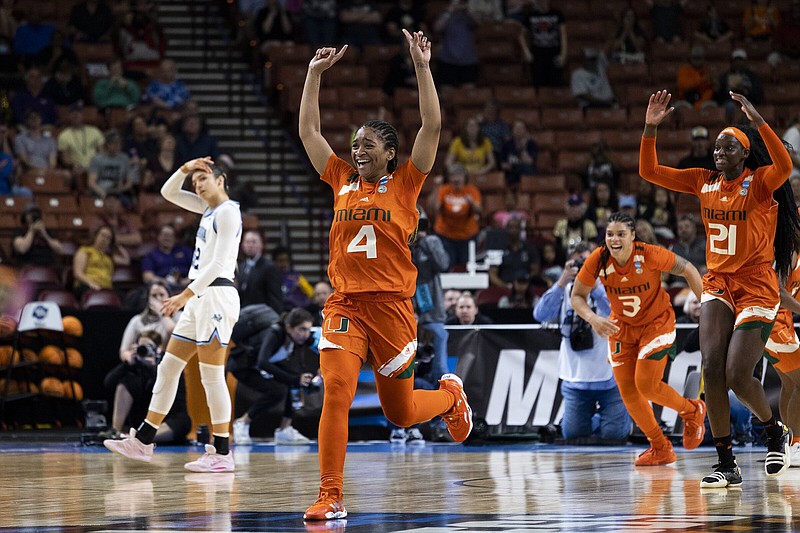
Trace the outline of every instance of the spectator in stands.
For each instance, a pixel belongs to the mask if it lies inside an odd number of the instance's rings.
[[[116,265],[130,265],[130,256],[124,247],[115,242],[113,230],[107,226],[101,226],[92,233],[90,243],[79,247],[73,258],[74,291],[79,299],[86,290],[112,289],[112,277]]]
[[[454,316],[448,317],[445,323],[447,325],[489,325],[494,323],[490,318],[479,312],[474,296],[469,292],[463,292],[458,298],[454,312]]]
[[[241,307],[262,303],[268,305],[279,314],[283,312],[284,308],[282,285],[283,274],[272,260],[264,255],[264,240],[260,231],[253,229],[244,232],[241,242],[241,250],[243,258],[239,263],[237,276]]]
[[[582,242],[587,243],[595,240],[598,235],[597,229],[594,223],[588,218],[586,213],[587,207],[583,197],[579,194],[573,194],[568,197],[566,208],[566,217],[557,221],[553,231],[556,241],[564,254],[573,249],[577,244]]]
[[[500,309],[532,309],[536,299],[531,290],[531,277],[527,275],[522,275],[513,281],[510,287],[510,293],[499,298],[496,306]]]
[[[508,235],[508,243],[503,252],[501,265],[494,265],[490,267],[489,272],[490,285],[495,287],[512,288],[514,282],[523,277],[528,278],[540,269],[541,259],[539,252],[535,247],[525,242],[522,238],[522,224],[519,219],[511,218],[504,229]]]
[[[30,203],[21,214],[21,228],[16,229],[12,242],[12,256],[17,266],[32,265],[55,267],[57,258],[64,252],[61,242],[50,234],[43,219],[41,210],[36,204]]]
[[[682,315],[676,320],[677,323],[694,324],[699,324],[701,304],[697,297],[693,292],[689,291],[683,305],[682,311],[683,311]]]
[[[89,166],[87,185],[90,192],[103,199],[110,194],[119,195],[124,207],[130,207],[133,202],[132,194],[135,185],[139,183],[138,167],[132,164],[129,157],[121,151],[122,147],[121,135],[115,130],[109,130],[105,135],[104,148],[93,157]]]
[[[489,138],[492,144],[496,161],[500,162],[500,157],[505,143],[512,137],[512,128],[510,124],[501,117],[499,103],[494,99],[488,99],[482,111],[478,118],[481,134]]]
[[[514,190],[508,189],[503,193],[504,207],[491,214],[491,223],[496,227],[500,229],[504,229],[511,218],[516,218],[522,222],[523,230],[530,223],[531,219],[530,212],[524,209],[517,209],[518,195]],[[503,244],[502,249],[507,243],[507,234],[503,232],[505,236],[501,237]]]
[[[764,94],[762,81],[758,75],[747,67],[747,52],[741,48],[732,50],[730,68],[720,76],[717,86],[716,100],[719,105],[725,106],[728,116],[728,123],[734,123],[734,117],[740,106],[729,97],[731,92],[742,94],[754,105],[760,104],[763,100]]]
[[[74,5],[69,16],[69,28],[70,36],[74,41],[91,43],[106,42],[110,40],[111,31],[116,26],[112,11],[103,0],[86,0]]]
[[[434,231],[441,238],[450,258],[450,267],[468,262],[469,241],[476,241],[479,230],[479,218],[482,212],[480,191],[472,185],[466,184],[466,170],[461,164],[453,164],[448,167],[448,183],[444,184],[442,176],[435,176],[434,181],[434,187],[430,195],[430,200],[435,217]]]
[[[208,156],[215,160],[220,154],[216,139],[213,137],[203,128],[201,118],[198,114],[191,114],[183,120],[181,131],[176,138],[176,156],[179,161],[185,161]]]
[[[3,0],[0,3],[0,36],[8,39],[10,43],[16,33],[17,27],[17,22],[14,13],[14,0]]]
[[[620,172],[617,164],[606,142],[601,140],[593,143],[590,148],[590,159],[582,175],[585,189],[593,189],[598,182],[603,181],[611,185],[616,190],[619,186],[619,178]]]
[[[133,342],[125,346],[124,351],[127,358],[108,373],[104,379],[105,388],[114,393],[111,430],[113,439],[118,437],[131,427],[131,421],[135,421],[146,415],[148,404],[156,378],[156,369],[164,352],[162,335],[153,329],[142,332]],[[155,442],[162,444],[185,444],[187,433],[191,430],[192,423],[187,411],[185,383],[181,376],[174,402],[168,414],[156,432]]]
[[[636,222],[635,226],[636,240],[649,244],[658,246],[662,246],[658,240],[653,227],[651,223],[640,217]]]
[[[111,108],[117,108],[130,109],[136,106],[141,96],[141,91],[137,83],[124,77],[122,63],[120,59],[114,59],[108,63],[108,67],[109,73],[108,77],[98,80],[95,84],[93,90],[93,102],[99,109],[104,110]]]
[[[544,277],[548,280],[550,286],[559,279],[563,272],[563,258],[559,256],[559,251],[554,242],[546,241],[542,246],[542,250],[541,254],[542,258],[542,265],[541,269]]]
[[[457,303],[458,299],[461,295],[462,291],[455,289],[451,289],[444,290],[443,297],[443,301],[448,318],[455,316],[455,310]]]
[[[435,21],[433,28],[439,38],[438,65],[437,78],[442,87],[442,98],[447,100],[455,87],[472,87],[478,82],[479,60],[475,32],[477,23],[467,8],[465,0],[451,0],[447,9],[439,15]]]
[[[322,326],[323,318],[322,312],[324,305],[328,298],[333,292],[333,290],[330,284],[327,280],[322,280],[314,284],[314,293],[311,300],[311,303],[304,308],[310,313],[313,318],[313,326]]]
[[[148,160],[147,166],[142,184],[142,190],[151,193],[158,193],[166,181],[178,167],[181,160],[176,157],[176,140],[171,134],[165,134],[158,139],[159,148],[158,155]]]
[[[30,109],[27,114],[25,121],[26,129],[15,137],[15,150],[22,167],[22,172],[33,171],[43,172],[55,169],[57,164],[57,148],[56,143],[50,135],[49,132],[45,133],[42,128],[42,122],[40,113],[34,109]]]
[[[144,175],[149,161],[156,158],[159,152],[158,141],[151,136],[145,117],[141,113],[133,116],[129,124],[128,131],[124,141],[123,150],[129,157],[132,164],[138,166],[138,170],[140,177]]]
[[[714,1],[707,1],[706,16],[700,23],[698,28],[694,33],[695,40],[709,44],[721,43],[729,41],[733,37],[733,33],[728,25],[725,21],[719,14]]]
[[[8,141],[8,126],[0,122],[0,195],[9,195],[32,196],[32,192],[25,187],[21,187],[16,184],[19,173],[19,169],[15,163],[13,152]]]
[[[382,13],[372,3],[365,0],[346,0],[339,10],[340,34],[341,42],[360,49],[367,45],[375,45],[382,44],[382,37],[384,21]]]
[[[54,102],[43,93],[44,85],[42,73],[38,68],[33,67],[26,70],[24,81],[24,87],[15,92],[10,101],[11,110],[16,124],[24,124],[26,120],[28,112],[32,110],[38,112],[41,119],[42,124],[49,126],[55,125],[57,119],[57,111]]]
[[[790,178],[795,177],[800,177],[800,111],[793,114],[789,122],[789,126],[784,133],[782,137],[783,141],[790,144],[792,148],[789,152],[792,158],[793,164],[793,169]]]
[[[279,43],[284,44],[293,42],[292,27],[292,21],[286,9],[280,0],[267,0],[266,4],[258,13],[255,18],[254,25],[254,36],[259,44],[262,52],[266,52],[267,46],[272,43]]]
[[[681,159],[678,163],[676,168],[684,169],[689,168],[705,168],[711,170],[716,170],[716,165],[713,158],[713,154],[708,131],[704,126],[697,126],[691,129],[691,146],[690,153]]]
[[[791,0],[791,4],[787,16],[783,17],[772,35],[771,41],[773,50],[768,57],[768,63],[774,68],[778,67],[782,62],[800,60],[800,0]]]
[[[451,140],[445,162],[448,167],[456,163],[460,164],[466,172],[468,177],[473,177],[483,175],[495,169],[496,165],[493,147],[489,138],[481,133],[478,118],[473,116],[466,119],[461,131]]]
[[[426,34],[430,34],[426,24],[425,10],[421,4],[412,0],[399,0],[392,5],[386,15],[385,20],[384,31],[386,36],[387,42],[392,43],[396,42],[401,43],[405,43],[405,38],[402,32],[402,28],[417,28]]]
[[[645,180],[639,180],[639,184],[636,196],[636,200],[638,212],[634,218],[639,218],[654,205],[655,185]]]
[[[124,363],[132,362],[132,358],[135,354],[129,349],[142,334],[151,331],[158,333],[162,340],[157,346],[163,350],[166,346],[166,341],[171,335],[176,323],[172,317],[166,316],[161,312],[162,302],[170,296],[168,287],[159,280],[153,280],[144,284],[145,295],[144,304],[137,314],[130,319],[123,333],[119,350],[119,357]]]
[[[744,35],[747,40],[758,41],[768,41],[780,22],[781,16],[779,9],[769,0],[751,0],[750,5],[744,9],[742,17],[742,23],[744,31]]]
[[[670,246],[670,250],[676,254],[686,259],[694,265],[701,274],[706,273],[705,244],[705,237],[697,234],[697,223],[693,215],[689,214],[683,214],[678,218],[677,225],[677,240]]]
[[[612,189],[609,183],[604,180],[596,182],[591,191],[587,211],[587,218],[595,224],[599,235],[604,235],[606,226],[608,225],[608,219],[612,213],[618,211],[619,207],[619,198],[616,189]]]
[[[671,199],[669,191],[661,187],[656,187],[654,194],[654,199],[653,204],[646,212],[642,214],[642,218],[650,222],[657,237],[664,240],[671,240],[675,238],[676,216],[674,206]]]
[[[290,251],[286,247],[278,246],[272,252],[272,260],[278,268],[282,275],[283,309],[291,309],[295,307],[304,307],[309,304],[310,299],[313,295],[313,288],[304,276],[293,268]]]
[[[47,77],[56,72],[63,62],[70,63],[75,71],[79,71],[81,63],[76,53],[69,47],[64,35],[61,31],[56,30],[52,32],[49,45],[45,47],[35,56],[28,61],[29,66],[33,66],[39,68]]]
[[[61,160],[62,167],[69,169],[73,180],[79,191],[82,192],[86,174],[93,158],[103,146],[105,139],[101,131],[96,126],[84,124],[84,108],[82,102],[77,102],[70,107],[69,120],[69,125],[61,131],[57,138],[57,145]]]
[[[124,15],[124,23],[120,29],[117,36],[118,45],[125,69],[132,72],[145,70],[157,66],[164,58],[166,51],[167,40],[160,26],[151,13],[145,13],[137,11],[130,11]]]
[[[684,105],[698,109],[710,105],[716,105],[714,98],[714,82],[705,59],[705,49],[700,45],[694,45],[691,49],[688,63],[682,65],[678,68],[676,81],[677,91],[677,100],[674,105]]]
[[[511,137],[503,143],[499,158],[499,168],[505,172],[506,185],[512,190],[518,190],[522,175],[535,175],[537,170],[536,165],[538,153],[538,148],[525,122],[521,119],[514,119]]]
[[[559,323],[562,340],[559,353],[559,377],[561,381],[561,392],[564,403],[564,413],[560,424],[563,437],[570,443],[584,443],[593,438],[603,442],[626,440],[631,430],[631,420],[623,403],[608,359],[609,353],[607,340],[599,335],[573,310],[570,300],[574,279],[583,263],[590,253],[590,248],[584,243],[579,243],[575,248],[556,283],[541,296],[533,311],[533,318],[539,322]],[[610,313],[610,304],[602,284],[598,281],[592,288],[587,301],[593,311],[600,316],[608,317]]]
[[[620,213],[621,212],[629,216],[635,220],[639,215],[637,203],[636,196],[631,194],[620,195],[619,202]]]
[[[25,63],[31,60],[51,42],[51,36],[55,29],[52,24],[41,22],[41,12],[33,2],[27,10],[27,22],[19,25],[14,35],[13,48],[16,55]]]
[[[676,43],[682,41],[682,25],[683,9],[688,0],[646,0],[650,10],[654,36],[657,43]]]
[[[160,64],[159,73],[157,78],[151,81],[143,97],[144,100],[153,104],[159,109],[174,110],[180,110],[189,100],[191,96],[183,81],[177,78],[177,68],[174,61],[170,59],[163,59]]]
[[[241,383],[260,394],[258,399],[243,416],[233,421],[235,442],[247,445],[250,441],[250,423],[278,402],[284,401],[283,415],[279,426],[274,433],[275,445],[300,445],[310,443],[309,439],[292,427],[293,416],[297,409],[302,408],[302,394],[319,390],[319,354],[310,348],[312,316],[302,308],[293,308],[279,321],[267,329],[259,346],[244,345],[233,349],[228,360],[227,368]],[[293,391],[301,399],[298,406],[293,399]]]
[[[570,84],[572,94],[576,99],[581,109],[592,108],[606,108],[615,106],[616,98],[612,89],[606,73],[608,62],[605,54],[594,48],[584,48],[583,53],[583,64],[572,72]]]
[[[635,10],[631,7],[627,7],[622,12],[618,19],[616,28],[610,38],[606,46],[606,55],[610,58],[611,62],[622,64],[643,63],[645,59],[645,52],[648,44],[646,34],[639,24],[638,17]]]
[[[329,46],[336,42],[338,27],[338,17],[337,4],[336,0],[304,0],[302,8],[304,27],[306,39],[312,48],[323,46]]]
[[[524,60],[531,65],[531,73],[533,85],[537,88],[543,86],[564,86],[564,68],[567,64],[568,50],[567,30],[563,14],[558,9],[552,9],[550,0],[537,0],[527,3],[522,9],[519,16],[524,28],[518,38],[522,51]]]
[[[121,245],[129,249],[138,247],[142,242],[142,237],[138,226],[132,218],[126,211],[119,194],[111,193],[104,198],[102,211],[97,214],[91,224],[91,228],[96,228],[103,225],[111,227],[114,233],[116,242]]]
[[[193,253],[191,249],[177,241],[176,229],[171,224],[164,224],[160,227],[156,240],[157,246],[143,256],[141,264],[142,278],[145,283],[158,282],[167,288],[170,294],[176,294],[184,289],[189,284],[188,273],[191,266]]]
[[[75,72],[75,68],[71,62],[67,61],[62,61],[58,65],[55,71],[48,81],[45,83],[42,94],[53,101],[58,106],[69,106],[77,102],[84,102],[87,98],[86,90],[80,79]]]

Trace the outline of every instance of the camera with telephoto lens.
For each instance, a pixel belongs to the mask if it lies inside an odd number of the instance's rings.
[[[576,269],[580,270],[584,264],[585,260],[582,256],[572,261],[572,267],[576,268]]]
[[[150,357],[157,361],[158,359],[158,351],[156,346],[148,343],[145,343],[137,345],[136,352],[139,358],[146,358]]]

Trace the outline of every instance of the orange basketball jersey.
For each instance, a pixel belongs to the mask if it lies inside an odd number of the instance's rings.
[[[610,256],[603,268],[599,266],[603,246],[594,250],[586,260],[577,277],[582,283],[590,287],[594,285],[598,272],[607,293],[612,310],[611,318],[623,323],[636,326],[650,324],[665,313],[674,313],[669,296],[661,287],[661,272],[668,272],[673,268],[675,261],[675,254],[663,248],[635,241],[632,255],[624,266],[620,265]]]
[[[734,273],[743,267],[772,262],[774,258],[773,246],[777,222],[778,205],[771,195],[788,177],[792,167],[792,161],[782,142],[766,123],[758,129],[773,161],[773,165],[761,167],[754,171],[745,168],[743,173],[734,180],[726,181],[720,172],[696,168],[680,170],[658,165],[654,138],[642,138],[640,154],[640,173],[642,178],[675,191],[693,194],[699,197],[701,205],[701,215],[706,231],[706,261],[709,270],[719,273]]]
[[[800,258],[799,256],[793,269],[790,273],[785,285],[785,287],[792,297],[797,299],[797,295],[800,290]],[[791,311],[781,307],[776,318],[776,325],[781,324],[789,328],[793,329],[793,315]]]
[[[334,212],[329,238],[329,262],[328,275],[334,289],[344,294],[357,295],[362,299],[409,298],[414,294],[417,272],[412,262],[408,242],[410,235],[414,233],[418,221],[417,199],[426,176],[409,161],[402,165],[391,175],[385,176],[373,184],[360,178],[352,166],[334,154],[330,158],[321,179],[332,187],[334,195]]]

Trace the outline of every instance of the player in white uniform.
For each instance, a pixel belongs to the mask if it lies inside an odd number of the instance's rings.
[[[205,391],[212,422],[213,445],[206,445],[206,452],[201,458],[185,465],[188,470],[199,472],[229,472],[234,470],[233,456],[229,452],[229,431],[231,403],[225,380],[225,360],[232,329],[238,317],[240,304],[238,293],[233,283],[242,226],[242,218],[238,203],[228,199],[226,175],[207,157],[186,162],[163,185],[161,193],[169,201],[187,210],[203,215],[198,230],[189,277],[193,281],[182,292],[164,301],[161,311],[169,317],[184,307],[159,367],[148,414],[137,430],[131,429],[130,434],[121,440],[105,440],[104,445],[112,451],[132,459],[149,462],[153,452],[153,440],[156,431],[173,404],[180,376],[188,361],[198,355],[202,383]],[[195,193],[182,190],[182,184],[190,172]]]

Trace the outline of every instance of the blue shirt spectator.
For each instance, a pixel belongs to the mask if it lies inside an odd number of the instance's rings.
[[[206,132],[202,126],[200,115],[193,114],[186,117],[183,122],[181,131],[176,138],[176,157],[178,161],[186,161],[209,156],[216,160],[220,154],[217,142],[211,135]]]
[[[166,59],[161,62],[159,76],[150,83],[143,98],[146,101],[151,102],[159,108],[174,110],[181,108],[191,97],[189,90],[185,86],[184,82],[176,78],[177,70],[174,61]]]
[[[158,246],[146,254],[142,259],[142,278],[144,282],[160,281],[166,284],[173,293],[188,285],[188,274],[192,259],[192,250],[186,246],[176,242],[176,231],[173,226],[166,224],[160,228],[157,238]]]
[[[14,36],[13,47],[16,54],[24,59],[30,59],[49,45],[51,41],[51,36],[55,29],[53,25],[46,23],[41,23],[39,9],[29,9],[28,23],[19,26]]]

